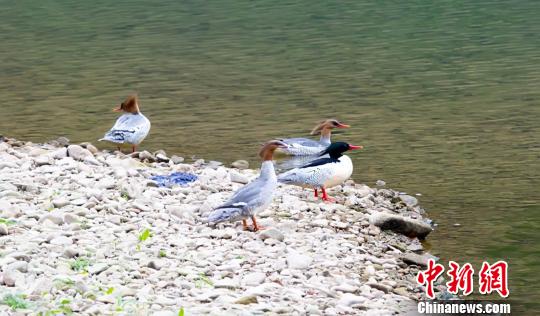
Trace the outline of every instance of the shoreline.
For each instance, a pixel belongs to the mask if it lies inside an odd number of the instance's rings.
[[[259,222],[268,229],[256,233],[243,231],[240,223],[226,223],[211,227],[204,223],[207,214],[230,196],[232,192],[257,176],[259,171],[237,163],[239,169],[200,159],[190,164],[175,155],[169,158],[164,150],[151,153],[145,151],[128,155],[99,150],[90,143],[68,146],[70,141],[62,137],[43,145],[6,138],[0,141],[0,302],[6,294],[20,294],[26,306],[17,312],[39,313],[67,308],[73,312],[87,315],[112,314],[139,315],[177,315],[182,307],[187,315],[210,314],[252,315],[268,313],[326,315],[352,314],[381,315],[416,311],[416,301],[426,298],[415,279],[429,257],[417,239],[404,236],[426,236],[432,229],[416,198],[387,188],[374,188],[348,180],[344,185],[328,190],[339,204],[328,204],[313,200],[312,191],[280,184],[270,207],[258,215]],[[178,171],[196,174],[199,179],[185,186],[159,187],[149,177]],[[8,305],[0,305],[0,313],[13,311]],[[443,290],[439,281],[435,291]]]

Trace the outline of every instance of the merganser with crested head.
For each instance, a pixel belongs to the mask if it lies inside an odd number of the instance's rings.
[[[114,125],[105,135],[100,141],[107,141],[119,144],[127,143],[132,145],[132,152],[135,152],[136,148],[146,137],[150,131],[151,123],[139,110],[138,99],[137,95],[132,95],[127,97],[125,101],[121,103],[119,107],[113,108],[113,112],[124,112],[124,114],[119,117]],[[120,152],[120,145],[118,145],[118,149]]]
[[[343,153],[349,150],[363,149],[363,146],[354,146],[344,142],[335,142],[326,148],[320,155],[321,156],[328,154],[329,158],[320,158],[309,163],[301,167],[290,170],[278,176],[278,181],[282,183],[314,188],[315,197],[318,197],[318,189],[322,190],[322,199],[325,201],[334,201],[326,194],[326,189],[340,184],[347,180],[351,175],[353,171],[353,165],[351,159]]]
[[[246,218],[251,218],[253,225],[253,230],[256,231],[263,228],[257,225],[255,215],[269,206],[273,198],[273,193],[278,184],[272,160],[274,151],[278,148],[286,148],[287,144],[277,140],[273,140],[264,144],[259,154],[263,160],[259,177],[253,181],[239,189],[227,202],[217,208],[208,216],[208,223],[218,223],[226,221],[236,221],[241,219],[245,230],[248,229]]]
[[[295,138],[283,139],[281,140],[290,146],[282,151],[287,154],[295,156],[310,155],[317,155],[326,149],[331,143],[331,130],[335,128],[349,128],[350,126],[342,123],[334,119],[329,119],[321,122],[311,131],[311,135],[321,134],[320,140],[316,141],[311,139],[303,138]]]

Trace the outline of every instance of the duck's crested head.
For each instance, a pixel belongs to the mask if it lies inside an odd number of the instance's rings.
[[[134,113],[133,114],[139,113],[138,98],[139,97],[135,94],[134,94],[127,97],[124,102],[121,103],[119,107],[114,108],[113,111],[118,112]]]
[[[357,146],[349,144],[345,142],[336,142],[332,143],[320,154],[321,156],[327,154],[334,158],[340,157],[344,152],[351,150],[356,150],[361,149],[364,147],[362,146]]]
[[[341,122],[336,119],[329,119],[322,121],[316,125],[314,129],[311,131],[311,135],[316,135],[321,133],[324,131],[330,131],[331,129],[338,128],[348,128],[351,126]]]
[[[282,141],[278,140],[270,140],[263,144],[259,152],[259,156],[264,160],[272,160],[273,155],[274,151],[278,148],[285,148],[289,147],[287,144]]]

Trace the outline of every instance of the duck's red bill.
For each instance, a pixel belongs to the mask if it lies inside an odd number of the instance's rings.
[[[349,145],[349,150],[354,150],[363,149],[363,146],[361,146]]]
[[[350,126],[351,125],[345,124],[340,123],[337,127],[340,128],[349,128]]]

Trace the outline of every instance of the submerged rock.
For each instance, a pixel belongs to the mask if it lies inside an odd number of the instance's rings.
[[[391,230],[397,233],[405,235],[412,238],[417,237],[423,239],[433,230],[431,226],[421,221],[393,214],[382,212],[371,214],[370,219],[370,223],[381,228],[383,230]]]

